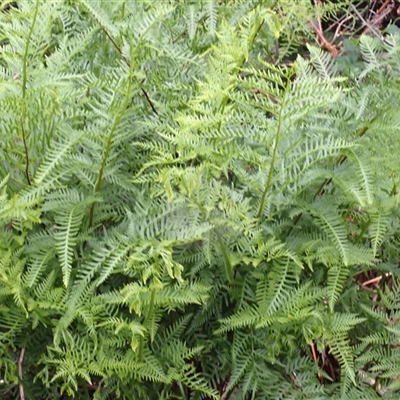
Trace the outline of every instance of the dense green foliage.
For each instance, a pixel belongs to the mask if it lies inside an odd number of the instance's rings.
[[[400,83],[400,35],[387,35],[384,40],[364,35],[357,44],[356,67],[309,45],[303,56],[295,54],[305,39],[298,36],[315,9],[307,2],[228,1],[169,2],[68,0],[62,1],[25,1],[1,13],[0,96],[0,225],[0,397],[14,400],[22,390],[27,399],[77,398],[82,399],[355,399],[398,398],[400,387],[400,332],[399,225]],[[383,276],[378,288],[362,284],[362,278]],[[340,3],[319,10],[326,15],[340,10]]]

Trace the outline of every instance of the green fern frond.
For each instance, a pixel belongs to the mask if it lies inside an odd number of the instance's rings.
[[[190,388],[206,395],[211,398],[216,400],[221,399],[217,391],[209,388],[207,384],[204,380],[199,373],[196,372],[193,366],[189,365],[182,371],[181,379],[180,377],[181,382]]]
[[[58,255],[63,273],[63,282],[65,286],[68,286],[72,268],[74,247],[76,246],[77,240],[77,235],[83,219],[85,210],[80,204],[78,204],[68,212],[66,212],[59,214],[55,217],[56,225],[55,239]]]
[[[327,288],[328,301],[329,307],[331,312],[333,312],[336,303],[339,298],[349,274],[349,269],[345,266],[337,265],[335,266],[331,266],[328,271]]]

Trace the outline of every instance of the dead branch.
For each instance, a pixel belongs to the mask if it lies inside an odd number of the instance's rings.
[[[24,357],[25,352],[25,348],[22,348],[20,354],[18,361],[18,374],[20,382],[19,385],[20,400],[25,400],[25,397],[24,390],[22,382],[23,376],[23,372],[22,365]]]

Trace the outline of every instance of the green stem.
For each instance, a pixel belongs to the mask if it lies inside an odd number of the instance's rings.
[[[102,26],[101,27],[102,29],[105,34],[119,53],[120,53],[121,57],[128,66],[130,68],[131,68],[131,64],[127,58],[123,56],[122,50],[121,49],[113,38],[106,29]],[[141,85],[140,89],[144,96],[145,96],[146,100],[154,113],[158,116],[159,116],[158,112],[148,93],[146,91]]]
[[[234,277],[233,268],[229,258],[228,252],[221,235],[217,229],[216,234],[219,245],[223,255],[226,270],[226,274],[232,286],[234,285]],[[253,45],[256,37],[261,28],[264,23],[264,20],[262,20],[251,38],[251,43],[248,48],[249,51]],[[243,66],[246,61],[246,57],[242,57],[244,58],[238,63],[235,73],[236,79],[239,74]],[[227,94],[222,101],[221,106],[221,114],[224,114],[227,105],[229,100],[229,96]],[[222,127],[222,119],[219,124],[218,130],[220,131]]]
[[[28,185],[31,185],[31,182],[29,174],[29,163],[30,165],[29,155],[26,132],[24,126],[24,122],[26,114],[26,110],[27,76],[27,69],[29,48],[31,39],[36,22],[39,8],[39,0],[37,0],[35,10],[33,16],[32,24],[29,31],[23,56],[22,75],[22,97],[23,101],[22,108],[22,113],[20,117],[20,122],[22,139],[24,148],[25,158],[25,174],[27,179]]]
[[[217,228],[215,228],[215,232],[217,237],[217,240],[224,258],[225,268],[227,277],[231,284],[234,285],[234,277],[232,265],[230,261],[228,252],[223,240],[222,236],[219,232]],[[208,222],[207,212],[204,208],[197,200],[194,196],[189,195],[189,197],[195,204],[203,216],[204,219]],[[182,183],[186,190],[187,190],[187,188],[184,182],[182,182]]]
[[[94,194],[98,193],[101,187],[102,182],[106,166],[107,161],[111,151],[112,146],[112,142],[117,128],[126,110],[129,105],[130,99],[132,82],[131,75],[132,71],[130,71],[130,75],[128,79],[128,86],[125,97],[125,100],[122,108],[115,119],[112,127],[108,136],[104,154],[99,172],[97,181],[94,190]],[[91,205],[89,221],[89,226],[92,226],[94,217],[95,202]]]
[[[370,218],[368,221],[363,227],[360,233],[357,237],[355,241],[354,242],[355,244],[359,244],[363,238],[366,233],[367,233],[368,229],[370,226],[372,222]]]
[[[181,396],[181,398],[182,400],[186,400],[187,396],[186,398],[186,393],[181,382],[178,381],[177,384],[179,388]]]
[[[32,24],[27,37],[25,49],[23,57],[22,84],[22,96],[25,101],[26,94],[27,72],[27,62],[29,50],[30,43],[34,28],[36,23],[39,7],[39,0],[37,0],[36,3],[35,11],[34,12]]]
[[[147,323],[154,311],[155,294],[155,290],[153,289],[151,292],[151,297],[149,307],[147,314],[143,323],[143,324],[145,327]],[[139,352],[139,361],[142,362],[143,360],[144,341],[144,337],[142,335],[140,339]]]
[[[226,272],[226,274],[231,284],[234,285],[234,277],[232,265],[229,258],[228,252],[224,243],[221,235],[218,230],[215,231],[217,238],[218,242],[222,252],[225,264]]]
[[[256,217],[258,220],[262,214],[264,209],[266,196],[270,188],[272,181],[273,173],[276,161],[277,154],[277,150],[279,143],[282,124],[282,112],[284,104],[284,98],[283,100],[280,109],[278,117],[278,123],[273,151],[266,185],[262,194],[260,204]]]
[[[254,43],[256,37],[265,21],[263,19],[257,28],[257,29],[251,38],[249,47],[249,51],[252,47]],[[235,73],[236,80],[239,75],[247,58],[245,55],[238,63]],[[229,100],[229,95],[226,95],[223,99],[221,103],[221,114],[224,114],[224,112]],[[222,120],[219,124],[219,129],[220,131],[222,124]]]
[[[29,186],[31,185],[31,182],[29,174],[29,169],[30,161],[28,148],[27,143],[27,139],[25,130],[23,120],[26,116],[22,115],[20,117],[20,122],[22,137],[23,144],[24,148],[25,162],[25,173],[27,181]],[[25,110],[24,113],[25,115]]]

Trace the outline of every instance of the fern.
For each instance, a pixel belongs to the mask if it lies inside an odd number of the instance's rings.
[[[325,3],[319,8],[304,2],[217,1],[113,2],[79,0],[62,2],[26,1],[1,14],[0,99],[2,135],[0,139],[0,337],[3,345],[0,353],[1,396],[14,399],[23,388],[27,398],[159,399],[212,399],[394,398],[399,394],[398,315],[399,174],[397,156],[400,150],[398,133],[400,39],[395,34],[383,40],[362,36],[359,47],[364,66],[358,78],[343,76],[337,60],[309,44],[303,56],[295,56],[313,18],[345,10],[348,2]]]

